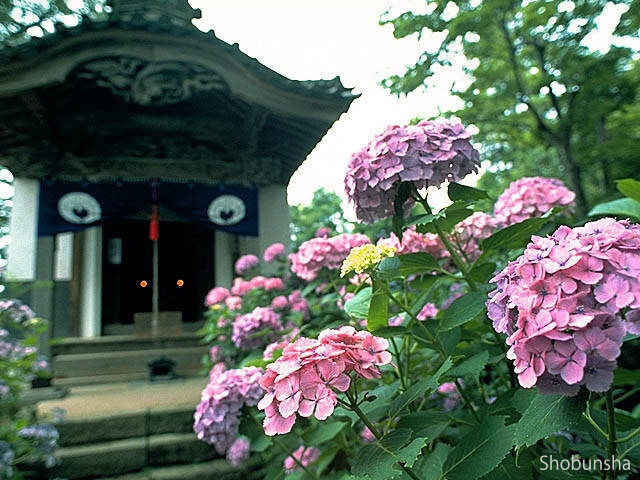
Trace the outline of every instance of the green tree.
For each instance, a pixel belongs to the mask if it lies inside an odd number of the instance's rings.
[[[329,228],[331,232],[330,235],[334,235],[348,230],[348,222],[344,217],[343,211],[341,205],[342,200],[339,196],[332,192],[328,192],[323,187],[314,192],[312,200],[309,205],[294,205],[290,206],[290,228],[292,241],[294,250],[302,243],[314,237],[317,230],[324,227]]]
[[[395,18],[382,20],[383,24],[392,24],[395,38],[428,32],[437,32],[443,39],[439,47],[425,53],[402,75],[393,76],[382,82],[394,93],[400,95],[424,87],[435,74],[461,54],[470,60],[465,69],[472,79],[467,88],[461,89],[455,83],[450,90],[461,98],[464,107],[454,113],[465,123],[475,125],[480,129],[475,138],[481,142],[484,156],[495,165],[487,183],[496,187],[518,176],[547,173],[564,179],[577,194],[578,214],[584,214],[590,204],[614,193],[613,178],[640,176],[640,163],[632,149],[635,117],[639,77],[638,64],[633,58],[634,49],[614,46],[605,52],[590,50],[585,44],[588,35],[596,30],[598,18],[607,4],[607,0],[456,0],[429,2],[432,12],[422,15],[407,12]],[[615,34],[638,35],[640,23],[637,4],[629,0],[621,0],[629,9],[622,17]]]
[[[28,40],[34,36],[40,36],[54,32],[56,25],[61,23],[70,26],[80,23],[84,16],[95,18],[106,15],[109,9],[106,5],[106,0],[84,0],[80,5],[78,1],[64,0],[1,0],[0,5],[0,46],[12,46]]]

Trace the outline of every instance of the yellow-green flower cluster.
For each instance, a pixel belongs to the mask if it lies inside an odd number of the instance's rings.
[[[353,248],[343,263],[341,269],[341,278],[350,273],[360,274],[373,268],[384,258],[394,256],[395,252],[395,248],[382,245],[378,246],[371,244],[367,244]]]

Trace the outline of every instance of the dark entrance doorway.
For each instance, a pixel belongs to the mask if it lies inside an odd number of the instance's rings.
[[[149,221],[127,220],[104,224],[103,229],[102,324],[132,324],[135,312],[150,312],[152,293],[152,243],[149,239]],[[161,222],[159,242],[159,311],[181,311],[183,322],[194,322],[201,319],[204,297],[214,282],[214,231],[190,223],[174,222]]]

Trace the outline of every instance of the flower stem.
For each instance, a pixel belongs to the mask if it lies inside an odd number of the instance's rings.
[[[616,453],[617,446],[616,435],[615,414],[615,410],[613,398],[613,387],[606,392],[606,405],[608,424],[608,447],[607,451],[609,460],[612,461]],[[613,468],[607,472],[607,480],[615,480],[616,476],[615,466],[611,465],[615,468]]]
[[[469,269],[466,263],[463,261],[458,252],[442,229],[438,219],[436,218],[432,222],[439,237],[450,254],[453,261],[458,268],[471,289],[475,291],[477,288],[474,281],[469,277]],[[432,211],[425,197],[424,199],[416,190],[416,198],[428,214],[432,214]]]
[[[397,344],[394,337],[390,338],[392,347],[393,347],[394,353],[397,360],[397,371],[401,384],[403,391],[407,391],[407,387],[404,373],[401,355],[401,350],[398,349]]]
[[[470,411],[478,424],[482,423],[472,403],[466,394],[463,387],[458,379],[456,379],[455,384],[460,395],[465,405]]]
[[[358,405],[350,395],[348,391],[346,394],[350,401],[350,408],[353,412],[357,414],[358,416],[369,429],[374,436],[375,436],[378,441],[382,438],[381,434],[360,408]],[[408,467],[401,462],[397,462],[398,464],[411,479],[416,480],[420,480],[420,478]]]

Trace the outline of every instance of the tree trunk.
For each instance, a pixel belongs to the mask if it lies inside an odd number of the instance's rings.
[[[579,217],[584,218],[587,212],[587,204],[583,188],[581,172],[575,158],[569,135],[564,135],[559,144],[560,156],[564,161],[567,172],[567,178],[570,188],[575,192],[576,196],[575,200],[576,204],[576,213]]]

